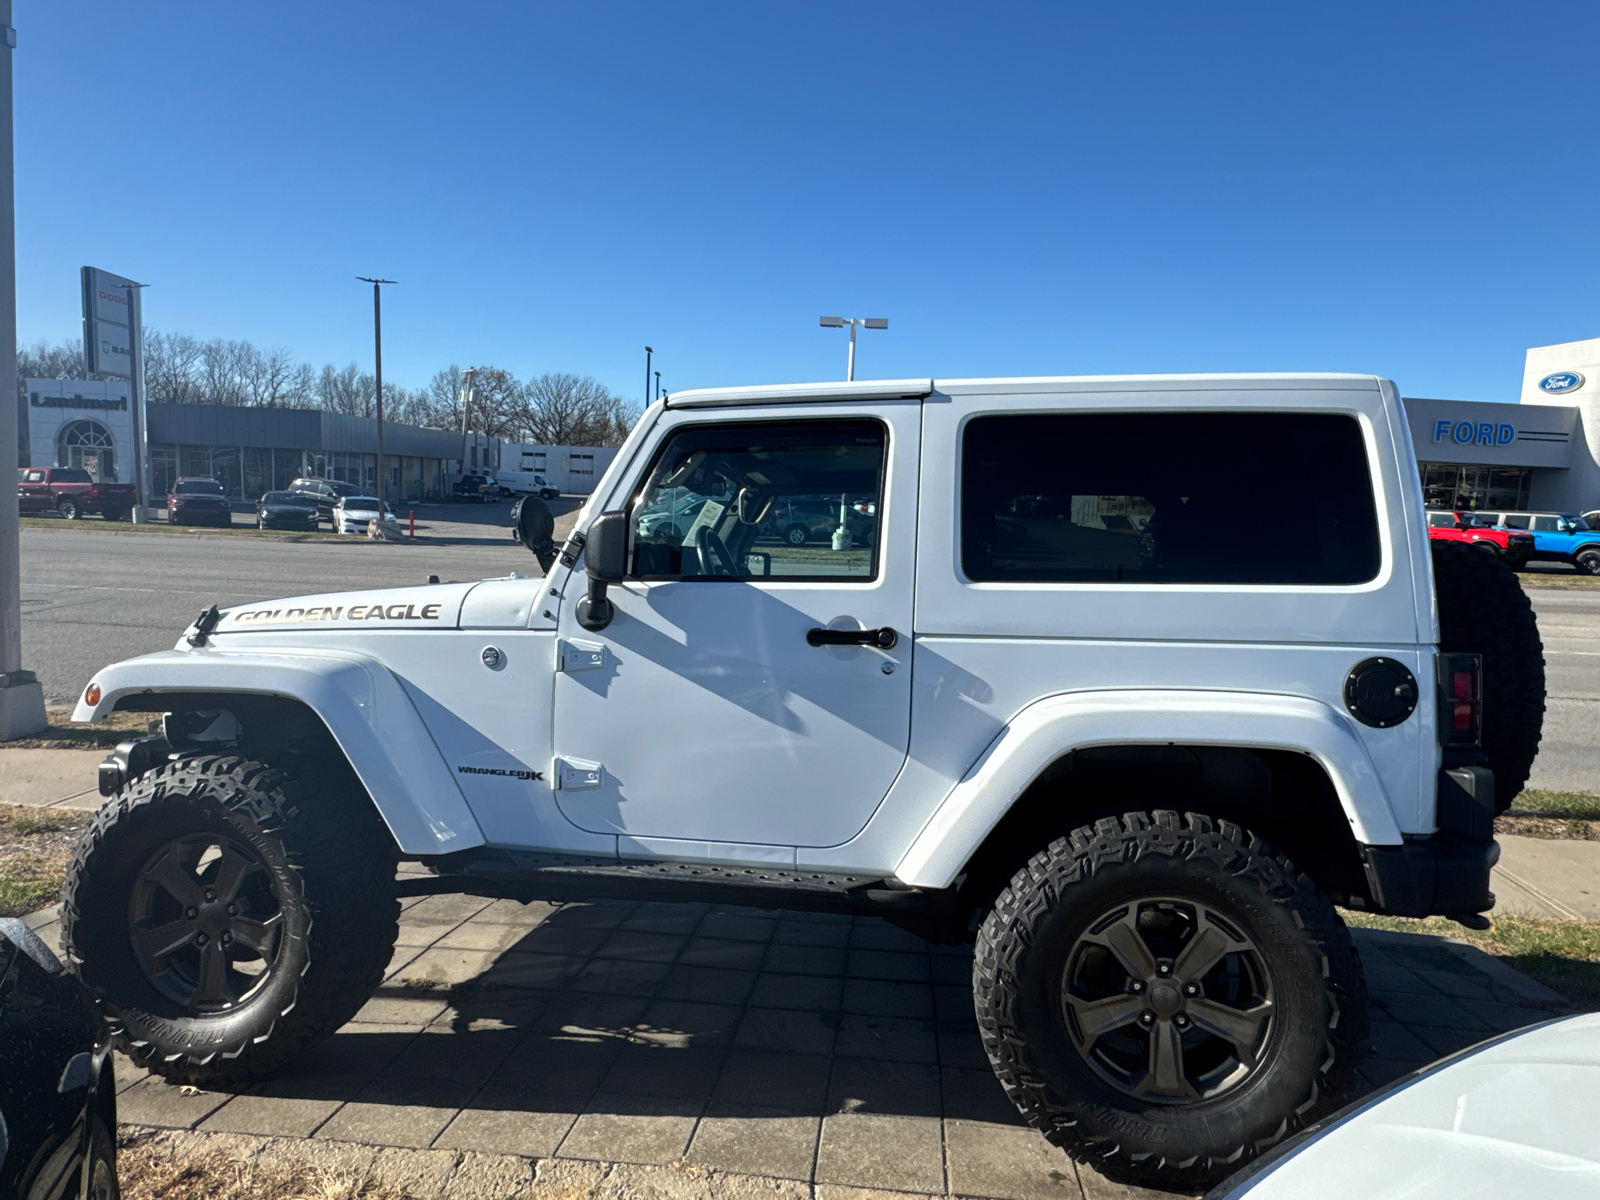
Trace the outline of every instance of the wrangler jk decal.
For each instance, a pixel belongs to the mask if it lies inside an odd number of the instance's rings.
[[[458,773],[512,777],[525,780],[540,781],[545,777],[542,772],[522,769],[486,768],[458,765]]]

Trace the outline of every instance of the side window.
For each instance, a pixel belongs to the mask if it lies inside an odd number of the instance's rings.
[[[631,576],[644,579],[746,579],[771,578],[839,582],[875,579],[887,435],[881,423],[868,420],[725,424],[689,427],[670,437],[630,512],[633,535]]]
[[[1453,513],[1438,512],[1428,514],[1427,522],[1429,527],[1436,528],[1455,528],[1456,520]]]
[[[1551,532],[1557,529],[1556,517],[1550,516],[1537,516],[1532,519],[1530,528],[1535,531]]]
[[[1376,509],[1361,428],[1350,415],[1238,411],[1234,413],[1109,413],[979,417],[967,424],[962,449],[961,547],[963,571],[973,581],[1340,585],[1364,582],[1377,576],[1381,555]]]
[[[1530,517],[1526,514],[1506,514],[1503,519],[1503,524],[1508,528],[1526,530],[1530,528]]]
[[[30,483],[39,483],[44,481],[45,477],[45,473],[41,470],[37,471],[29,471],[26,477],[26,481]]]

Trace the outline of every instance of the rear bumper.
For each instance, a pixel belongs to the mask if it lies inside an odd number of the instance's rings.
[[[1493,907],[1496,900],[1489,886],[1492,868],[1498,861],[1501,850],[1493,838],[1494,777],[1491,771],[1478,765],[1443,769],[1439,772],[1436,817],[1438,832],[1431,837],[1393,845],[1363,847],[1362,858],[1373,912],[1396,916],[1463,915],[1481,913]]]

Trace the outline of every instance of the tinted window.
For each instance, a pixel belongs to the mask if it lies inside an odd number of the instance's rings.
[[[1456,520],[1453,513],[1429,513],[1426,521],[1430,527],[1443,528],[1455,528]]]
[[[669,440],[633,509],[633,575],[644,578],[868,580],[875,577],[886,434],[879,422],[860,420],[717,425],[684,429]]]
[[[191,494],[220,495],[224,494],[221,484],[212,480],[180,480],[175,486],[174,490],[175,494]]]
[[[273,491],[265,494],[262,498],[262,502],[268,504],[285,504],[312,507],[315,503],[315,498],[298,493],[285,491]]]
[[[1380,566],[1380,542],[1365,449],[1357,420],[1330,414],[1251,412],[1091,414],[985,417],[970,421],[964,434],[962,469],[962,564],[968,578],[978,581],[1276,584],[1352,584],[1372,579]]]
[[[54,470],[52,476],[53,483],[75,483],[88,484],[93,482],[88,472],[82,469],[63,468]]]

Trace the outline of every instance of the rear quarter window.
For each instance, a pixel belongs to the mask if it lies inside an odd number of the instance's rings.
[[[964,575],[976,582],[1351,585],[1375,579],[1382,560],[1377,515],[1365,445],[1357,419],[1345,414],[1256,412],[1038,414],[976,417],[966,425],[962,446],[961,559]]]

